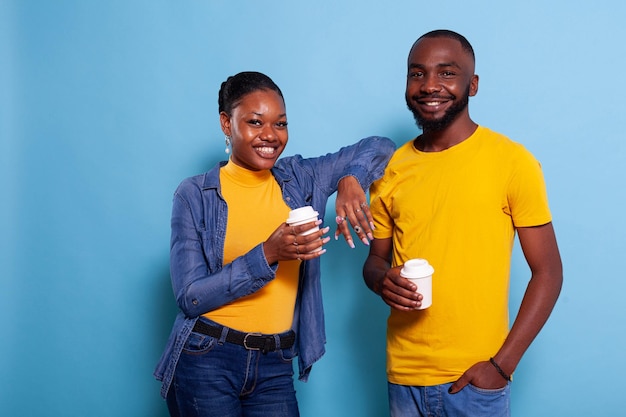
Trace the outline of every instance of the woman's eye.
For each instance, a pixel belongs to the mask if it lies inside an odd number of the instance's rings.
[[[252,119],[247,122],[252,125],[257,126],[261,125],[261,121],[257,119]]]
[[[288,124],[285,120],[284,122],[279,122],[275,125],[277,125],[277,127],[282,128],[286,128]]]

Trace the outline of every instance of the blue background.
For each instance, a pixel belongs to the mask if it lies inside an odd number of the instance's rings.
[[[542,162],[565,270],[564,289],[551,318],[519,365],[512,389],[513,416],[605,416],[622,414],[621,382],[626,371],[624,289],[624,141],[621,123],[625,110],[624,50],[626,3],[618,1],[409,1],[261,2],[208,0],[168,1],[1,1],[0,6],[0,334],[0,416],[166,416],[152,373],[176,314],[168,273],[169,221],[172,191],[183,178],[207,170],[226,155],[217,116],[217,90],[227,76],[246,69],[266,72],[280,85],[286,98],[291,136],[286,153],[316,156],[369,135],[386,135],[399,145],[418,133],[404,102],[405,64],[410,45],[422,32],[447,27],[466,35],[476,50],[480,89],[469,105],[474,120],[523,143]],[[302,415],[378,417],[387,414],[384,350],[386,306],[364,287],[360,271],[368,249],[362,245],[353,250],[333,239],[323,260],[323,279],[328,331],[327,355],[316,365],[309,383],[297,385]],[[513,318],[530,274],[516,246],[512,271],[511,312]],[[332,210],[325,221],[333,225]]]

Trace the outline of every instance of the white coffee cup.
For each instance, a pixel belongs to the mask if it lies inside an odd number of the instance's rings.
[[[314,210],[312,206],[304,206],[290,211],[289,216],[285,222],[291,226],[296,226],[311,222],[318,220],[319,213]],[[308,235],[317,231],[319,231],[319,226],[316,225],[312,228],[299,234],[302,236]],[[322,249],[321,246],[314,251],[318,251]]]
[[[418,309],[426,309],[432,305],[432,275],[434,272],[434,268],[430,265],[426,259],[417,258],[406,261],[401,270],[400,275],[410,280],[417,285],[417,292],[421,294],[423,297],[421,305]]]

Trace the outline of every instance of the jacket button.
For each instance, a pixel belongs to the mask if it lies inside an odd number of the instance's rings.
[[[193,305],[198,305],[198,301],[197,299],[193,299],[192,302]]]

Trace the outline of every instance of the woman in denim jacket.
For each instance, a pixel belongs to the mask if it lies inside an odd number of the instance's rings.
[[[328,197],[336,191],[337,229],[334,236],[343,235],[350,246],[354,247],[348,224],[352,225],[359,239],[368,245],[373,225],[364,190],[381,175],[394,149],[394,143],[384,137],[371,137],[322,157],[305,159],[298,155],[277,160],[287,144],[287,120],[282,92],[269,77],[257,72],[244,72],[228,78],[221,86],[218,100],[221,126],[226,136],[227,154],[232,143],[232,157],[206,173],[184,180],[174,194],[170,262],[173,290],[180,310],[155,375],[163,383],[161,392],[172,416],[299,416],[293,381],[292,359],[298,355],[299,378],[306,381],[312,366],[324,353],[325,335],[320,280],[320,256],[326,252],[322,247],[328,240],[329,226],[307,235],[300,234],[321,224],[321,220],[298,226],[290,226],[285,223],[289,210],[311,205],[323,220]]]

